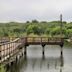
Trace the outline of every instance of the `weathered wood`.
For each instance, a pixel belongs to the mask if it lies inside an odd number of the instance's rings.
[[[6,63],[7,62],[8,63],[13,61],[15,60],[11,58],[15,58],[18,54],[20,51],[19,50],[23,48],[21,47],[25,47],[25,52],[24,53],[26,56],[26,47],[29,45],[40,45],[38,44],[42,45],[43,49],[43,56],[44,54],[44,46],[47,45],[58,45],[63,46],[64,40],[63,38],[55,37],[24,37],[20,38],[15,38],[17,39],[14,38],[8,42],[0,43],[0,63]],[[10,38],[9,37],[9,39],[10,39]]]
[[[23,43],[30,45],[28,44],[35,45],[39,44],[44,45],[42,44],[51,45],[60,45],[64,42],[63,38],[53,37],[55,38],[47,37],[25,37],[23,42],[25,42]]]
[[[9,42],[3,43],[0,44],[0,63],[4,62],[5,61],[15,54],[16,54],[17,51],[18,53],[19,47],[20,45],[21,47],[21,43],[19,42],[19,38],[18,38],[14,40]]]

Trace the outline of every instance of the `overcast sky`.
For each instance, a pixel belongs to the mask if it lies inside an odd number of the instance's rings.
[[[45,21],[46,19],[46,21],[59,20],[59,16],[62,12],[63,16],[63,20],[70,21],[72,21],[72,0],[0,0],[0,22],[13,21],[20,21],[24,22],[28,20],[31,20],[36,19],[41,21],[41,20]]]

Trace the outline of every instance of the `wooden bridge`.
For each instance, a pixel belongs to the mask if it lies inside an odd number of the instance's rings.
[[[53,37],[26,37],[22,38],[22,40],[25,46],[26,45],[62,45],[64,40],[62,39],[64,38],[55,37],[51,38]]]
[[[18,56],[22,56],[24,54],[26,57],[27,46],[32,45],[42,45],[43,50],[42,51],[43,56],[44,54],[44,49],[45,45],[60,45],[61,47],[61,55],[62,53],[62,49],[64,42],[64,38],[54,37],[23,37],[19,38],[12,38],[14,39],[9,38],[8,37],[7,42],[5,38],[5,43],[3,39],[0,39],[0,63],[2,63],[7,64],[12,62],[16,60],[17,60]]]

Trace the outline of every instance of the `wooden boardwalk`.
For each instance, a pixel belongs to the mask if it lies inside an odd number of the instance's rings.
[[[25,44],[28,45],[43,45],[41,44],[50,45],[60,45],[64,43],[64,39],[63,38],[55,37],[51,38],[53,37],[24,37],[22,40],[24,44],[25,46]]]
[[[64,38],[54,37],[53,38],[52,37],[22,37],[22,38],[16,38],[16,39],[15,38],[11,41],[9,40],[9,42],[2,42],[0,43],[0,63],[8,63],[14,61],[14,58],[16,58],[18,56],[19,52],[21,52],[21,51],[23,48],[25,49],[26,52],[26,46],[28,46],[28,45],[42,45],[42,46],[45,46],[45,45],[60,45],[60,46],[63,46],[64,43]],[[25,48],[24,48],[25,47]]]

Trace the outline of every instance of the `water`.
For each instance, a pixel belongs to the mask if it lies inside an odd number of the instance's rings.
[[[9,72],[72,72],[72,48],[70,47],[65,47],[64,45],[63,50],[63,55],[61,58],[60,53],[60,46],[56,46],[52,45],[54,46],[49,45],[45,46],[45,57],[42,56],[42,48],[39,44],[38,46],[31,46],[27,47],[27,57],[25,60],[24,58],[20,59],[19,63],[14,64],[13,66],[9,68]]]

